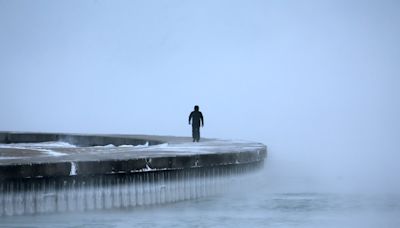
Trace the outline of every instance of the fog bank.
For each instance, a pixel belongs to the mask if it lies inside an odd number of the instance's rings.
[[[190,135],[191,131],[187,118],[194,105],[198,104],[205,117],[205,126],[200,134],[205,137],[245,139],[263,142],[269,147],[268,164],[276,168],[271,171],[279,175],[308,177],[327,186],[362,190],[376,188],[380,191],[400,191],[398,171],[400,127],[399,73],[400,5],[397,1],[222,1],[183,2],[178,0],[141,2],[137,1],[1,1],[0,6],[0,120],[0,131],[19,131]]]

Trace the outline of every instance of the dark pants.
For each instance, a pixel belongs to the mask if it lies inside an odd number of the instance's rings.
[[[193,142],[195,142],[195,141],[199,142],[200,136],[200,126],[193,126],[192,124],[192,132]]]

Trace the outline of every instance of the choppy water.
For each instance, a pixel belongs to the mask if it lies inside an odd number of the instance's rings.
[[[326,186],[327,183],[318,181],[295,171],[283,170],[279,160],[269,159],[263,171],[231,183],[228,192],[222,195],[160,206],[90,212],[39,215],[4,217],[0,218],[0,227],[400,227],[400,194],[371,191],[350,191],[334,189]],[[347,183],[337,182],[329,186],[333,186]]]

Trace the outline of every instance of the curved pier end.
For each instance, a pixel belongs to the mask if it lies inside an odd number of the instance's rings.
[[[259,169],[263,166],[267,151],[266,146],[260,143],[232,140],[203,139],[200,143],[192,143],[191,138],[181,137],[138,135],[97,135],[0,132],[0,216],[6,216],[45,213],[83,211],[155,205],[199,198],[223,193],[230,181],[236,180],[238,175]]]
[[[191,143],[192,138],[184,137],[156,136],[144,135],[94,135],[60,134],[18,133],[0,133],[0,143],[32,143],[50,141],[59,141],[73,144],[78,147],[62,147],[30,148],[0,147],[0,179],[21,178],[36,178],[70,176],[75,175],[79,176],[117,174],[163,170],[174,170],[215,166],[236,165],[253,163],[256,165],[263,162],[267,153],[265,145],[253,142],[232,140],[205,139],[199,143]]]

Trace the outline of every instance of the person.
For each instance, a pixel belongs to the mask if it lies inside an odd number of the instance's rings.
[[[189,125],[192,124],[192,132],[193,142],[199,142],[200,138],[200,126],[204,127],[204,119],[202,114],[199,110],[199,106],[197,105],[195,106],[194,107],[194,111],[191,112],[189,116]]]

